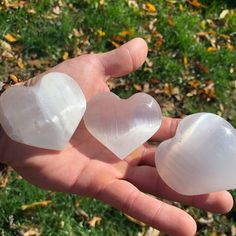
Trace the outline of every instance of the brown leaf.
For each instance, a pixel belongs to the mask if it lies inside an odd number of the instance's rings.
[[[8,177],[9,176],[5,175],[1,177],[0,180],[0,189],[6,187],[6,186],[8,182]]]
[[[36,227],[32,227],[28,229],[23,229],[19,230],[19,232],[20,236],[40,236],[41,234],[40,229]]]
[[[37,68],[40,68],[51,63],[50,62],[49,60],[45,60],[35,59],[33,60],[29,60],[27,61],[29,65],[33,66]]]
[[[2,53],[2,57],[6,58],[10,60],[14,59],[14,54],[11,53],[7,51],[5,51]]]
[[[139,84],[134,84],[133,87],[134,87],[136,91],[142,91],[142,86]]]
[[[114,35],[111,37],[112,41],[114,41],[120,43],[124,43],[126,41],[125,37],[121,36],[118,36]]]
[[[102,219],[101,217],[95,216],[90,220],[89,219],[88,223],[90,227],[95,227],[95,226],[100,224]]]
[[[204,65],[198,61],[195,61],[194,66],[195,66],[195,70],[196,68],[200,73],[207,74],[209,73],[209,71],[208,67]]]
[[[11,1],[11,2],[10,4],[8,0],[4,0],[4,4],[5,8],[11,8],[15,9],[24,7],[27,3],[25,2],[27,1]]]
[[[203,3],[202,5],[198,0],[186,0],[186,2],[187,2],[191,5],[198,8],[202,8],[203,7]]]
[[[143,87],[143,91],[146,93],[149,93],[150,91],[150,84],[149,83],[145,83]]]
[[[187,82],[189,83],[187,84],[189,84],[191,88],[195,89],[199,88],[201,83],[197,80],[191,80]]]
[[[173,87],[173,85],[171,84],[166,83],[164,86],[164,89],[163,90],[166,95],[171,96],[179,95],[180,93],[180,91],[178,87]]]
[[[79,207],[76,211],[76,215],[79,216],[81,216],[83,219],[88,220],[89,218],[88,214],[82,209],[80,208]]]
[[[228,43],[227,42],[226,46],[228,50],[229,51],[233,51],[234,50],[234,46],[232,44]]]
[[[212,99],[216,97],[215,92],[214,82],[212,80],[208,80],[210,81],[207,81],[206,86],[203,90],[204,94],[208,96],[207,97]]]

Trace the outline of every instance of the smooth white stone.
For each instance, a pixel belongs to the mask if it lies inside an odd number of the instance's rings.
[[[32,87],[18,86],[14,86],[5,91],[0,98],[0,122],[7,135],[12,139],[18,142],[37,147],[55,150],[62,150],[72,136],[84,114],[86,107],[86,101],[82,91],[78,84],[72,78],[65,74],[57,72],[53,72],[45,75]]]
[[[179,193],[187,195],[196,195],[236,188],[236,131],[231,124],[219,116],[209,113],[198,113],[184,118],[180,123],[177,129],[176,135],[172,139],[162,142],[158,148],[156,154],[156,166],[159,174],[166,184]]]
[[[84,118],[85,124],[89,132],[105,146],[121,159],[123,159],[133,151],[148,140],[160,127],[162,117],[161,110],[157,102],[150,96],[144,93],[138,93],[125,100],[120,98],[113,93],[109,92],[105,92],[96,96],[88,103]]]

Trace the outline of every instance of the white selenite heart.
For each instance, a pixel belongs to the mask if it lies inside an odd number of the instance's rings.
[[[57,72],[53,72],[45,75],[32,87],[18,86],[14,86],[5,91],[0,98],[0,122],[7,135],[12,139],[18,142],[37,147],[55,150],[62,150],[73,134],[82,118],[86,108],[86,101],[82,91],[78,84],[72,78],[65,74]]]
[[[150,96],[144,93],[138,93],[125,100],[110,92],[106,92],[97,95],[88,103],[84,118],[85,125],[90,133],[105,146],[121,159],[123,159],[129,154],[150,138],[160,127],[162,117],[161,110],[157,102]]]
[[[214,114],[208,113],[199,113],[185,117],[180,123],[174,137],[161,143],[156,152],[156,166],[159,174],[166,184],[179,193],[187,195],[196,195],[236,188],[236,131],[226,120]]]

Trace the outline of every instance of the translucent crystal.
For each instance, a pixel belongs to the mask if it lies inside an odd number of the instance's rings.
[[[170,187],[181,194],[190,195],[195,195],[218,191],[236,188],[236,173],[235,169],[236,163],[236,131],[226,120],[216,115],[209,113],[198,113],[184,118],[179,125],[175,137],[160,144],[156,153],[156,166],[160,176]]]
[[[77,127],[85,111],[86,105],[86,101],[82,91],[77,83],[66,74],[55,72],[44,75],[33,87],[18,86],[14,86],[5,91],[0,98],[0,122],[3,128],[9,137],[18,142],[37,147],[55,150],[62,150],[73,134]]]
[[[157,102],[150,96],[144,93],[138,93],[126,100],[122,99],[110,92],[106,92],[98,95],[89,102],[84,117],[84,121],[87,128],[92,135],[121,159],[123,159],[129,154],[150,138],[160,127],[162,117],[160,108]]]

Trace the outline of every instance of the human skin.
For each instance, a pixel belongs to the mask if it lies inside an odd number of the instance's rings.
[[[0,161],[13,167],[20,175],[31,183],[44,189],[96,198],[155,228],[174,236],[185,236],[194,235],[196,231],[196,224],[193,218],[182,210],[158,199],[162,198],[193,206],[216,213],[226,213],[232,208],[233,200],[230,194],[225,191],[196,196],[183,196],[170,189],[160,178],[155,168],[154,157],[156,147],[146,144],[142,145],[124,160],[120,160],[88,133],[82,121],[73,136],[63,151],[51,151],[28,146],[12,141],[4,132],[0,131]],[[84,93],[87,101],[100,92],[109,91],[106,80],[125,75],[139,68],[143,63],[147,55],[147,46],[144,40],[140,38],[136,38],[117,49],[106,53],[86,55],[65,61],[45,73],[54,71],[66,73],[77,81]],[[152,137],[153,141],[160,142],[173,136],[179,123],[179,119],[164,118],[160,130]]]

